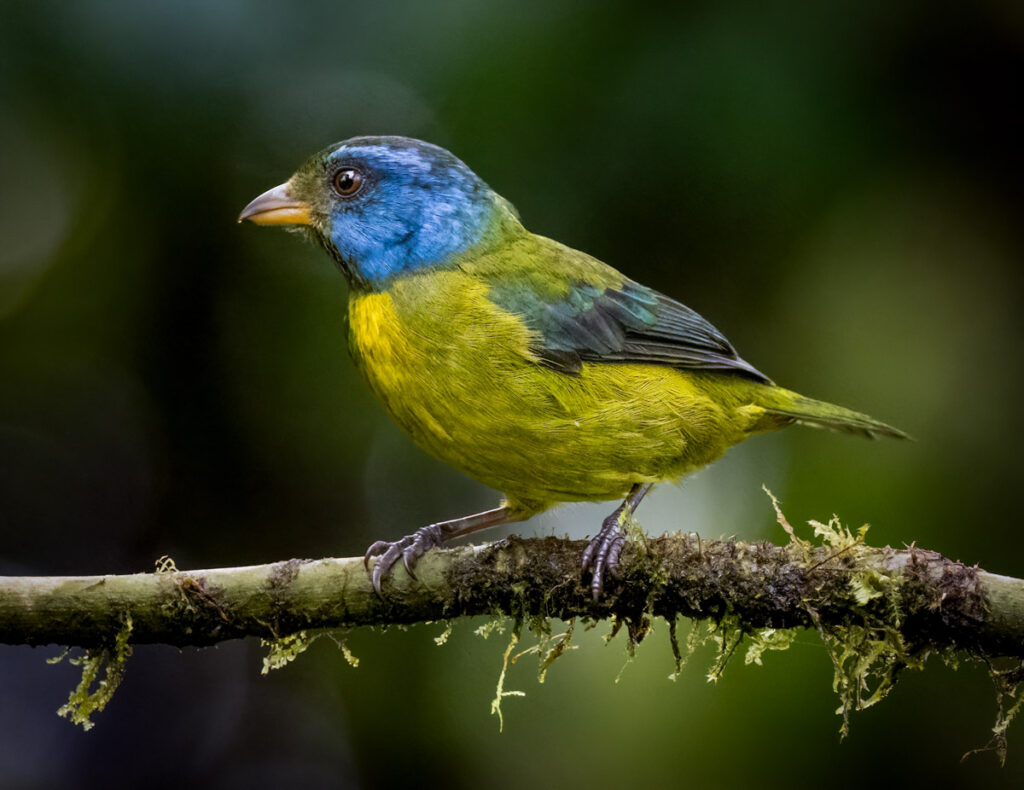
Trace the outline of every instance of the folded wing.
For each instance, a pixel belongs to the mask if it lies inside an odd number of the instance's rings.
[[[640,284],[627,280],[616,286],[598,285],[581,280],[571,281],[566,288],[544,293],[531,285],[528,279],[491,286],[490,297],[501,308],[518,315],[533,332],[536,339],[530,350],[542,364],[568,374],[579,373],[583,362],[611,363],[616,362],[658,364],[681,369],[717,371],[736,374],[767,383],[771,380],[740,357],[729,341],[708,321],[685,305]]]

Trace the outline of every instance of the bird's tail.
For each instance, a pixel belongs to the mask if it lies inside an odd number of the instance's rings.
[[[763,408],[767,417],[782,421],[786,424],[794,422],[815,427],[822,427],[846,433],[861,435],[870,438],[885,436],[900,439],[910,439],[909,435],[898,429],[864,414],[833,404],[808,398],[780,387],[766,387],[761,390],[763,396],[758,404]]]

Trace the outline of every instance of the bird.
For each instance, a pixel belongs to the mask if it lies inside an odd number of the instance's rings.
[[[363,560],[377,594],[400,558],[411,577],[420,557],[451,539],[497,525],[519,522],[559,504],[580,501],[618,501],[581,556],[581,580],[596,601],[618,566],[625,539],[622,524],[656,483],[677,480],[718,459],[730,447],[754,435],[797,423],[871,437],[907,438],[906,433],[866,415],[784,389],[742,358],[723,334],[697,312],[591,256],[525,229],[515,208],[447,149],[421,140],[397,136],[360,136],[334,143],[311,157],[286,181],[251,200],[237,220],[282,227],[305,234],[328,254],[348,281],[348,347],[357,368],[387,413],[425,451],[504,495],[495,509],[427,525],[397,540],[373,542]]]

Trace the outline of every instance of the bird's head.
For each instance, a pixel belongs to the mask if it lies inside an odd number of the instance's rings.
[[[329,252],[356,286],[372,289],[382,287],[390,278],[425,268],[450,266],[460,254],[519,226],[512,208],[454,155],[435,145],[405,137],[358,137],[332,145],[310,158],[288,181],[260,195],[243,210],[239,218],[259,224],[291,226],[308,231]]]

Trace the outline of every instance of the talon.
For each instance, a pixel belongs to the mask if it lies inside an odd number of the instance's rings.
[[[383,598],[382,585],[383,576],[389,572],[401,554],[402,549],[401,544],[407,539],[403,538],[402,540],[390,543],[379,541],[377,543],[383,543],[387,546],[387,550],[379,556],[373,568],[371,576],[371,582],[375,590],[379,597]]]
[[[370,559],[384,552],[390,545],[388,542],[379,540],[369,546],[364,555],[364,567],[369,573],[369,565]]]
[[[412,579],[416,580],[417,578],[414,572],[414,568],[419,557],[415,553],[413,550],[413,546],[411,546],[402,552],[402,557],[403,565],[407,573]]]
[[[430,525],[393,542],[377,541],[368,548],[364,557],[364,564],[369,572],[369,561],[371,557],[377,556],[371,575],[371,582],[378,595],[383,599],[382,584],[383,578],[388,574],[396,563],[401,558],[406,571],[412,579],[416,579],[414,568],[418,561],[426,552],[442,543],[444,538],[439,525]]]

